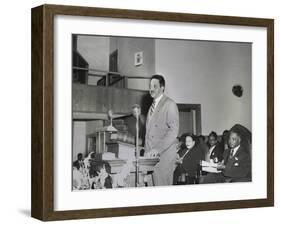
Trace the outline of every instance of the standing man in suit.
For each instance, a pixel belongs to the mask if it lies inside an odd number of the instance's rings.
[[[209,183],[232,182],[244,182],[251,181],[251,160],[249,151],[245,147],[241,145],[241,140],[242,138],[239,132],[240,131],[232,130],[231,129],[228,142],[229,149],[224,152],[224,157],[222,162],[218,164],[217,170],[221,170],[221,173],[215,174],[216,173],[211,173],[206,176],[202,178],[201,183]]]
[[[153,175],[155,182],[155,186],[172,185],[173,181],[173,172],[175,168],[177,137],[179,129],[179,114],[177,106],[175,102],[164,94],[165,86],[165,80],[163,76],[159,75],[153,75],[150,81],[150,94],[153,99],[153,102],[148,112],[147,117],[146,125],[145,146],[145,155],[149,157],[159,157],[160,160],[155,167]]]

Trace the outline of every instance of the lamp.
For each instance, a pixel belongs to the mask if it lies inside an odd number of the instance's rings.
[[[135,169],[136,174],[135,181],[135,187],[138,187],[139,185],[139,154],[138,150],[139,144],[139,118],[141,111],[141,109],[139,105],[138,104],[134,104],[132,107],[132,113],[133,115],[136,119],[136,132],[135,153],[135,157],[136,165],[135,163],[136,171]]]
[[[106,133],[108,133],[112,135],[115,134],[117,134],[118,130],[113,126],[112,122],[113,118],[113,114],[112,110],[109,110],[107,116],[108,114],[109,121],[110,119],[110,124],[109,126],[105,126],[100,129],[97,131],[98,135],[99,143],[99,152],[101,149],[101,132],[103,135],[103,144],[104,150],[106,146],[105,145],[106,142],[105,141]],[[106,150],[103,151],[106,152]]]

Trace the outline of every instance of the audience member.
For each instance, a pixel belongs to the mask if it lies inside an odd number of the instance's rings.
[[[196,182],[197,173],[200,162],[203,158],[203,155],[199,147],[196,143],[195,138],[195,136],[191,134],[185,134],[183,137],[185,141],[180,149],[177,154],[178,154],[176,162],[177,166],[174,172],[173,179],[173,183],[174,185],[178,184],[195,184]]]
[[[221,173],[210,173],[202,178],[201,183],[209,183],[232,182],[240,182],[251,181],[251,160],[249,152],[245,147],[241,145],[242,137],[238,130],[231,130],[229,136],[228,144],[230,148],[224,152],[223,159],[218,165],[218,170],[221,170]]]
[[[83,157],[82,153],[78,153],[77,156],[77,160],[73,162],[73,167],[76,167],[79,171],[80,167],[82,167],[84,163],[83,161]]]
[[[205,161],[209,162],[213,162],[217,163],[221,161],[222,161],[223,157],[223,153],[224,151],[223,147],[218,141],[218,137],[216,133],[216,132],[213,131],[209,134],[208,139],[208,145],[209,147],[207,152],[205,152]]]

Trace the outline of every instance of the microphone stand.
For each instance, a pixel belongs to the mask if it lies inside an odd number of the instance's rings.
[[[136,187],[140,186],[139,185],[139,154],[138,150],[139,144],[139,116],[137,116],[136,121],[136,146],[135,150],[136,166]]]
[[[136,133],[135,150],[135,163],[136,161],[135,168],[135,187],[138,187],[139,185],[139,149],[139,122],[140,110],[140,106],[138,105],[134,105],[133,107],[133,111],[135,111],[136,121]]]

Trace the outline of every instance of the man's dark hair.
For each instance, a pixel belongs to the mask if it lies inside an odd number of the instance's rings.
[[[231,129],[229,133],[229,134],[233,133],[238,134],[236,135],[240,137],[240,140],[242,140],[242,136],[241,132],[237,129]]]
[[[216,132],[212,131],[209,135],[208,137],[211,137],[212,136],[217,140],[218,137]]]
[[[225,142],[229,139],[229,130],[224,130],[222,134],[222,141]]]
[[[161,75],[156,74],[152,76],[151,79],[152,80],[153,79],[157,79],[159,81],[160,87],[164,87],[165,89],[165,80],[163,76]]]
[[[229,130],[224,130],[222,134],[224,136],[226,136],[229,132]]]
[[[82,153],[78,153],[77,155],[77,159],[81,158],[82,159],[83,158],[83,154]]]
[[[198,139],[201,143],[200,138],[204,143],[205,141],[205,137],[203,135],[199,135],[198,138]]]

